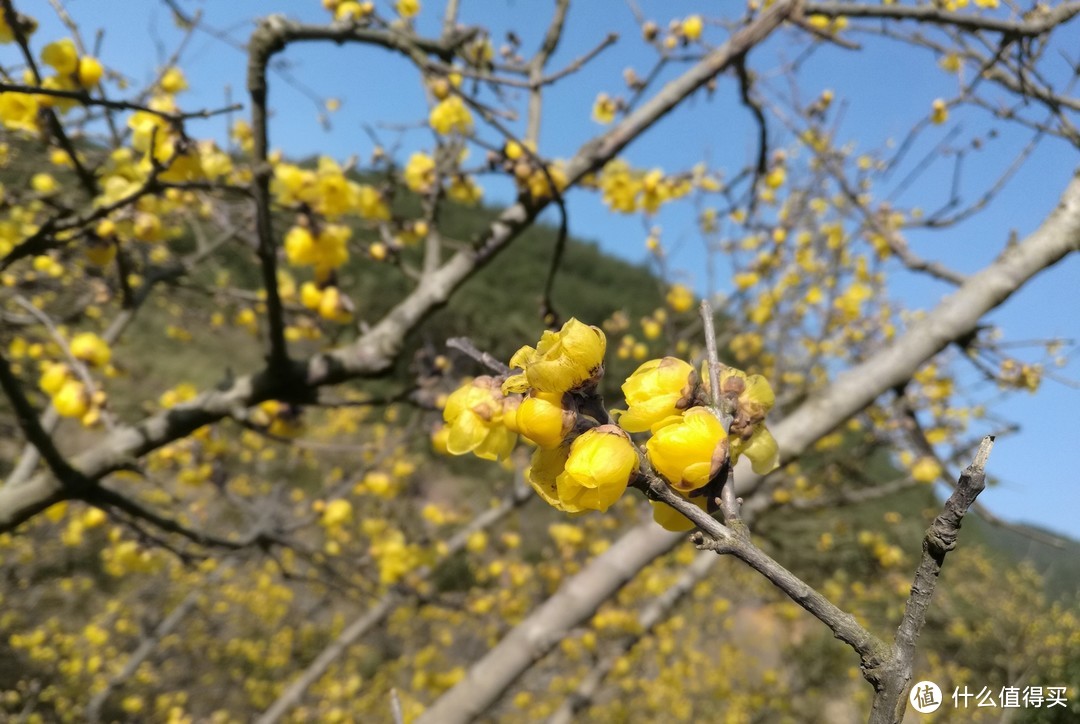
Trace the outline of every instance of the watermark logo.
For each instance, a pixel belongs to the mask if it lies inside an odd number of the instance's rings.
[[[925,680],[915,684],[910,693],[909,697],[910,703],[914,710],[920,713],[930,713],[936,711],[941,705],[943,701],[942,691],[938,685],[931,681]]]

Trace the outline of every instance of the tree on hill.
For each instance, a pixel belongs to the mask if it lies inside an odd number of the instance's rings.
[[[613,3],[636,37],[603,27],[579,46],[576,16],[603,7],[560,0],[509,19],[474,22],[469,4],[327,0],[259,18],[243,39],[177,0],[160,3],[174,23],[154,68],[125,65],[123,31],[67,12],[0,0],[0,426],[0,712],[21,721],[573,721],[902,719],[908,707],[938,704],[963,721],[1012,707],[1032,721],[1066,721],[1080,710],[1080,623],[1069,587],[1045,588],[1039,572],[1006,549],[1019,538],[1041,547],[1040,564],[1069,541],[1001,521],[977,502],[993,472],[993,439],[1016,432],[1008,401],[1069,380],[1054,371],[1071,340],[1006,340],[990,315],[1080,249],[1080,179],[1075,174],[1032,230],[959,245],[969,222],[996,211],[1012,178],[1049,148],[1058,163],[1078,148],[1074,3],[762,1],[653,19],[634,3]],[[938,73],[949,91],[922,99],[893,142],[857,149],[843,121],[855,101],[812,80],[823,63],[851,64],[879,48],[901,48],[906,73]],[[347,152],[292,152],[287,129],[301,110],[280,99],[308,96],[325,126],[353,102],[368,114]],[[391,93],[322,98],[288,59],[313,47]],[[611,230],[638,229],[648,265],[623,263],[569,234],[575,217],[604,208]],[[191,42],[208,42],[245,70],[245,93],[190,87]],[[634,156],[651,143],[680,164],[693,144],[680,135],[719,108],[735,129],[714,134],[719,151],[663,170]],[[395,94],[408,84],[424,102],[417,114]],[[633,61],[620,75],[605,64],[614,53]],[[970,511],[990,525],[960,527]],[[932,484],[952,486],[942,504]]]

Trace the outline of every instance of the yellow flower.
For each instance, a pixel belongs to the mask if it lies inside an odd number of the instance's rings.
[[[566,188],[568,181],[565,172],[559,162],[546,165],[547,173],[537,167],[527,178],[527,187],[532,198],[541,199],[550,197],[553,193],[552,185],[560,192]]]
[[[30,187],[35,191],[42,194],[50,194],[56,192],[59,187],[55,177],[47,173],[37,173],[32,176],[30,180]]]
[[[764,181],[766,186],[771,189],[776,189],[782,186],[786,180],[786,169],[782,166],[776,166],[765,176]]]
[[[421,7],[419,0],[399,0],[396,4],[396,10],[402,18],[408,19],[416,16],[419,12]]]
[[[374,5],[370,2],[359,2],[355,0],[347,0],[336,5],[335,12],[335,20],[344,20],[348,19],[357,20],[362,20],[366,18],[374,12]],[[324,0],[324,5],[326,4],[326,0]]]
[[[632,476],[638,469],[638,454],[627,434],[615,425],[604,425],[585,432],[573,441],[563,471],[556,479],[558,497],[565,510],[572,512],[587,510],[605,511],[623,494]]]
[[[450,426],[446,445],[448,453],[462,455],[470,452],[483,459],[493,460],[506,457],[516,442],[516,436],[503,422],[503,395],[496,380],[487,376],[482,376],[456,390],[448,398],[443,413],[444,420]]]
[[[530,466],[525,472],[526,478],[535,491],[545,502],[559,510],[567,511],[558,496],[557,477],[563,473],[570,449],[570,445],[564,445],[549,449],[537,448],[532,456]]]
[[[353,516],[353,508],[350,502],[344,499],[336,499],[326,504],[320,523],[325,527],[329,528],[338,526],[350,522]]]
[[[689,41],[697,41],[701,36],[703,28],[703,21],[700,15],[691,15],[684,19],[681,24],[683,36]]]
[[[618,101],[604,93],[600,93],[595,100],[592,111],[592,119],[598,123],[606,125],[612,122],[618,109]]]
[[[948,117],[948,105],[941,99],[935,99],[932,104],[932,110],[930,118],[931,122],[939,125],[945,123]]]
[[[764,425],[764,418],[775,403],[775,396],[767,380],[760,375],[748,375],[740,370],[728,367],[720,373],[720,395],[735,407],[730,431],[732,463],[736,462],[743,453],[751,460],[753,470],[759,474],[764,474],[776,468],[779,464],[778,445]]]
[[[39,107],[37,96],[18,93],[1,93],[0,98],[0,120],[6,128],[13,130],[19,130],[32,132],[37,130],[37,119]]]
[[[433,450],[438,453],[444,455],[449,455],[448,443],[450,428],[444,425],[441,425],[431,433],[431,442]]]
[[[321,317],[329,321],[344,324],[351,321],[353,308],[351,300],[340,292],[337,286],[330,286],[323,290],[319,301],[318,312]]]
[[[403,174],[405,182],[409,189],[415,192],[422,193],[430,191],[436,180],[435,163],[431,156],[418,152],[411,155],[405,167]]]
[[[620,427],[630,432],[641,432],[651,429],[657,429],[664,424],[677,421],[677,417],[691,403],[694,381],[694,369],[690,364],[674,357],[666,357],[645,362],[621,386],[629,408],[618,417]]]
[[[171,67],[164,72],[159,83],[162,90],[166,93],[171,94],[175,94],[187,89],[189,87],[185,76],[179,68]]]
[[[778,445],[770,432],[763,424],[759,424],[754,429],[750,437],[746,439],[733,435],[731,437],[731,451],[733,463],[743,455],[750,459],[753,471],[760,475],[766,474],[779,467],[779,452]]]
[[[351,236],[351,231],[346,225],[330,224],[323,227],[316,238],[307,227],[293,226],[285,236],[285,251],[288,262],[300,266],[314,266],[317,274],[325,274],[347,262],[349,257],[347,244]]]
[[[70,349],[73,356],[92,366],[99,367],[105,366],[111,360],[111,352],[108,344],[94,333],[86,332],[75,336],[70,343]]]
[[[362,218],[370,220],[388,221],[391,217],[390,209],[385,200],[376,188],[369,185],[358,185],[356,199],[357,210]]]
[[[79,59],[77,74],[77,79],[81,87],[88,89],[97,86],[104,72],[102,64],[95,58],[87,56]]]
[[[916,481],[926,483],[933,483],[942,475],[942,468],[933,457],[921,457],[914,465],[911,469],[911,474]]]
[[[564,407],[564,393],[554,393],[534,392],[523,400],[517,407],[515,417],[516,431],[543,448],[553,448],[559,446],[573,427],[576,417],[574,411]]]
[[[518,350],[510,360],[510,367],[524,369],[523,373],[509,377],[503,385],[504,392],[523,392],[531,388],[543,392],[562,392],[573,391],[595,384],[603,374],[603,362],[606,349],[606,337],[600,329],[570,318],[559,332],[545,331],[536,348],[524,346]]]
[[[475,205],[482,199],[483,191],[481,187],[474,182],[472,178],[464,175],[457,175],[450,183],[447,189],[447,194],[449,198],[458,203],[469,206]]]
[[[683,532],[691,530],[695,525],[688,518],[665,503],[651,500],[654,521],[667,530],[675,532]],[[704,495],[688,499],[703,510],[707,510],[707,499]]]
[[[956,53],[948,53],[939,60],[939,67],[940,67],[947,72],[956,73],[960,71],[962,67],[961,57]]]
[[[691,290],[682,284],[676,284],[671,287],[666,297],[667,304],[675,311],[681,313],[689,311],[694,306],[694,296]]]
[[[517,160],[523,157],[525,154],[524,150],[521,145],[514,141],[511,140],[506,142],[504,149],[504,154],[508,160]]]
[[[459,96],[450,96],[436,105],[431,111],[429,117],[429,123],[438,134],[445,135],[455,131],[461,134],[468,134],[472,131],[473,125],[472,115]]]
[[[68,366],[60,363],[47,363],[39,379],[39,388],[47,394],[53,396],[57,394],[70,377]]]
[[[302,284],[300,290],[300,301],[303,306],[313,311],[319,309],[322,297],[322,292],[314,282],[308,281]]]
[[[55,69],[59,74],[70,75],[76,71],[78,64],[78,54],[73,41],[69,37],[62,40],[47,44],[41,52],[41,59],[43,63]]]
[[[722,425],[715,415],[706,408],[694,407],[687,411],[677,423],[667,425],[656,431],[646,444],[649,459],[657,472],[681,492],[688,492],[704,486],[720,469],[727,456],[726,435]]]
[[[67,379],[52,399],[52,403],[58,414],[64,417],[82,417],[89,411],[90,398],[83,383],[73,379]]]

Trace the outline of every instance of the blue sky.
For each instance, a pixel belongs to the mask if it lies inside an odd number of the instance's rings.
[[[323,152],[338,158],[369,156],[373,145],[361,126],[378,122],[412,124],[426,115],[422,87],[408,63],[393,54],[374,49],[313,43],[288,49],[289,73],[319,96],[343,99],[328,131],[320,125],[315,103],[280,79],[271,78],[271,144],[296,157]],[[1076,537],[1080,492],[1071,452],[1080,442],[1080,390],[1049,381],[1035,394],[1011,394],[997,405],[997,415],[1023,425],[1021,434],[999,440],[989,467],[1001,483],[980,498],[989,509],[1008,519],[1033,522]],[[846,102],[840,135],[867,152],[900,140],[913,123],[928,114],[932,99],[956,93],[956,78],[939,70],[932,54],[862,36],[863,52],[830,49],[814,56],[799,75],[806,99],[829,87]],[[545,155],[567,157],[601,128],[587,119],[597,91],[621,92],[624,67],[646,70],[652,56],[643,54],[633,16],[623,0],[592,0],[572,6],[564,40],[551,65],[556,69],[598,43],[610,29],[620,33],[620,42],[549,94],[540,146]],[[911,235],[913,249],[962,272],[974,271],[993,259],[1012,229],[1024,236],[1052,209],[1079,159],[1075,149],[1060,141],[1045,141],[986,212],[946,233]],[[711,103],[698,95],[624,153],[634,165],[684,170],[706,157],[712,166],[741,167],[754,153],[756,140],[748,114],[734,101],[733,82],[725,77]],[[179,37],[163,3],[68,0],[65,5],[93,43],[93,28],[105,27],[101,56],[107,66],[133,73],[136,85],[148,81]],[[1080,338],[1077,286],[1080,281],[1080,258],[1074,255],[1045,273],[990,317],[1007,339]],[[228,85],[233,101],[245,102],[243,53],[206,34],[197,34],[181,60],[194,90],[181,99],[187,108],[223,106]],[[954,123],[969,133],[995,128],[999,135],[966,163],[966,176],[974,193],[982,180],[996,178],[1031,135],[990,120],[984,112],[961,110],[910,154],[912,160],[928,153]],[[646,259],[641,219],[610,215],[592,194],[574,193],[568,199],[572,234],[595,241],[605,250],[636,262]],[[515,27],[527,51],[538,45],[552,3],[535,0],[463,0],[462,21],[492,26],[497,46],[503,28]],[[285,12],[313,23],[328,17],[316,0],[203,2],[176,0],[187,11],[203,10],[207,23],[244,42],[253,17],[271,11]],[[940,159],[897,202],[933,208],[952,172],[948,160]],[[907,277],[893,284],[890,292],[913,308],[931,308],[949,289],[941,283]],[[676,278],[704,290],[704,254],[699,243],[682,243],[671,260]],[[664,26],[668,21],[718,4],[639,0],[643,13]],[[15,6],[41,20],[37,45],[66,34],[44,0],[23,0]],[[686,207],[659,216],[668,242],[692,236],[693,210]],[[750,67],[766,69],[774,57],[793,57],[799,50],[785,34],[751,55]],[[402,133],[375,128],[388,143],[400,138],[400,154],[430,145],[430,132],[420,129]],[[441,18],[441,3],[426,2],[420,18],[420,32],[434,32]],[[225,119],[212,119],[192,128],[197,136],[224,137]],[[1080,47],[1080,20],[1062,32],[1060,47]],[[510,188],[487,185],[487,200],[508,201]],[[1080,361],[1073,356],[1060,374],[1080,380]],[[724,32],[712,26],[706,36],[719,43]],[[11,61],[12,46],[3,47],[0,57]]]

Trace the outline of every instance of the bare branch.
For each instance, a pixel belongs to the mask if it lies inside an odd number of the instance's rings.
[[[95,97],[82,90],[68,90],[0,82],[0,92],[7,92],[49,96],[74,100],[85,106],[100,107],[112,110],[123,111],[128,110],[152,114],[174,123],[179,123],[189,119],[204,119],[244,109],[242,104],[232,104],[221,108],[200,110],[189,112],[170,112],[157,109],[135,102],[122,100],[114,100],[103,97]]]
[[[985,486],[985,466],[993,445],[993,437],[985,437],[971,464],[960,475],[956,488],[926,533],[923,543],[923,553],[887,665],[881,669],[879,681],[875,685],[876,691],[869,720],[871,724],[892,724],[903,719],[907,703],[907,693],[911,682],[916,644],[925,622],[926,616],[946,555],[955,548],[963,517]]]
[[[934,4],[912,5],[876,5],[836,2],[806,2],[803,11],[805,15],[821,15],[832,18],[871,18],[908,20],[951,27],[969,31],[993,31],[1015,36],[1030,37],[1041,35],[1068,21],[1080,11],[1080,3],[1072,2],[1064,3],[1030,20],[1014,21],[981,14],[946,11]]]

